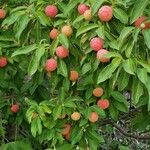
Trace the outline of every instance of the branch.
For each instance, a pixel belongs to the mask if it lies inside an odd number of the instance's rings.
[[[143,135],[132,133],[128,133],[124,130],[118,125],[112,121],[108,121],[107,123],[111,125],[117,129],[119,131],[121,131],[119,132],[126,136],[131,138],[145,140],[149,140],[150,139],[150,135],[146,134],[148,135]]]

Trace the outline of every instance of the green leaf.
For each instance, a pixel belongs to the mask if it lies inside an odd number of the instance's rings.
[[[60,43],[66,47],[67,48],[69,48],[69,42],[67,38],[64,34],[60,34],[58,37]]]
[[[36,134],[38,130],[37,123],[37,119],[36,118],[32,120],[31,125],[31,132],[34,138],[35,136],[36,138]]]
[[[110,116],[115,120],[117,120],[119,112],[118,111],[111,102],[109,109]]]
[[[126,72],[130,74],[135,75],[136,69],[136,65],[134,61],[135,60],[130,59],[128,59],[123,62],[123,67]]]
[[[90,63],[85,63],[82,68],[81,73],[82,71],[82,75],[84,75],[85,74],[91,70],[91,63],[89,62]]]
[[[126,12],[121,8],[116,8],[116,6],[113,10],[113,13],[116,18],[119,19],[122,23],[127,24],[128,22],[128,16]]]
[[[60,74],[65,77],[68,77],[68,72],[66,63],[61,59],[60,60],[59,58],[58,65],[57,73]]]
[[[57,120],[61,115],[62,109],[62,105],[58,105],[60,106],[56,106],[53,110],[53,114],[54,120]]]
[[[38,12],[37,16],[39,20],[40,23],[44,26],[50,25],[51,23],[51,22],[50,18],[46,16],[43,12],[39,11],[41,12]]]
[[[37,120],[37,124],[38,134],[40,135],[42,132],[42,127],[41,120],[38,116]]]
[[[117,101],[113,101],[113,105],[117,108],[116,109],[122,112],[128,113],[127,112],[129,111],[128,106],[127,104],[129,103],[122,103]]]
[[[143,32],[145,42],[148,48],[150,49],[150,29],[146,29],[148,30],[143,30],[143,31],[142,34]]]
[[[29,64],[28,68],[28,72],[29,76],[32,76],[38,69],[41,57],[44,55],[45,51],[45,47],[42,45],[40,45],[37,49],[34,56],[32,58]]]
[[[95,28],[98,28],[98,25],[96,24],[91,24],[93,23],[86,25],[79,28],[76,34],[76,37],[80,36],[82,34],[91,30]]]
[[[142,83],[138,80],[134,79],[133,81],[132,90],[132,99],[134,104],[136,105],[139,101],[140,97],[144,94],[143,87]]]
[[[126,102],[126,99],[125,98],[120,92],[116,91],[112,91],[111,94],[112,97],[116,100],[120,102],[124,102],[122,103]]]
[[[130,17],[130,23],[132,24],[136,19],[142,15],[145,8],[149,2],[149,0],[136,0],[134,3],[134,5],[131,12]]]
[[[150,63],[142,61],[137,61],[138,63],[139,64],[147,70],[147,72],[149,72],[150,74]]]
[[[140,69],[142,68],[138,68],[137,71],[137,75],[139,79],[142,83],[146,85],[148,80],[147,70],[144,68]]]
[[[127,146],[119,146],[119,150],[132,150]]]
[[[74,26],[78,23],[84,19],[83,15],[81,15],[77,17],[73,22],[73,26]]]
[[[120,34],[120,36],[118,40],[119,40],[119,49],[120,49],[127,39],[127,38],[132,32],[134,28],[135,27],[124,27]]]
[[[22,47],[18,49],[13,53],[11,57],[14,57],[20,55],[27,54],[32,51],[36,49],[37,47],[37,45],[35,44],[31,45],[23,47]]]
[[[54,56],[55,52],[59,42],[58,38],[54,40],[53,40],[50,46],[50,55],[53,56]]]
[[[22,17],[18,19],[17,24],[16,28],[15,26],[16,32],[15,36],[17,40],[19,40],[22,33],[27,26],[29,22],[29,21],[32,19],[27,16],[26,15],[22,16]]]
[[[120,64],[121,60],[120,58],[116,58],[114,59],[113,59],[111,64],[108,65],[99,73],[97,82],[98,84],[105,81],[106,80],[111,77],[113,72],[117,69]]]
[[[71,144],[74,145],[82,139],[83,133],[83,129],[78,129],[76,136],[75,135],[73,139],[72,137]],[[73,133],[72,132],[72,134],[73,134]]]
[[[130,75],[124,71],[121,71],[121,72],[118,79],[118,90],[121,91],[126,88],[129,82]]]
[[[23,15],[27,12],[24,11],[18,11],[13,13],[3,21],[2,26],[2,27],[7,25],[8,26],[9,26],[15,22]]]

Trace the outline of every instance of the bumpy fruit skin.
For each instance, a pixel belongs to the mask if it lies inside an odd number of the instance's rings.
[[[11,112],[16,113],[19,111],[19,105],[17,104],[13,104],[11,107]]]
[[[103,40],[101,38],[97,37],[93,38],[92,38],[90,42],[90,46],[94,51],[98,51],[103,48]]]
[[[0,19],[4,19],[6,15],[6,11],[4,9],[0,9]]]
[[[150,27],[150,22],[146,20],[149,18],[145,16],[142,16],[138,18],[134,23],[135,27],[142,29],[149,29]]]
[[[101,108],[102,109],[107,109],[109,106],[110,105],[108,100],[106,99],[101,99],[97,102],[97,106]]]
[[[45,12],[46,16],[54,18],[58,13],[58,10],[56,6],[52,5],[48,5],[45,9]]]
[[[56,39],[58,37],[59,33],[60,33],[58,29],[53,28],[50,32],[49,37],[52,39]]]
[[[86,10],[83,15],[85,20],[90,21],[92,18],[91,10],[89,9],[90,10]]]
[[[72,35],[73,31],[71,27],[72,26],[66,25],[62,27],[61,32],[68,37],[70,37]]]
[[[101,87],[98,87],[93,90],[93,95],[96,97],[98,97],[102,96],[104,91],[103,90]]]
[[[104,55],[108,54],[108,51],[105,49],[100,49],[97,53],[97,58],[101,61],[99,62],[106,63],[110,61],[110,60],[111,59],[104,56]]]
[[[46,62],[45,66],[45,70],[48,72],[52,72],[52,71],[56,70],[57,66],[57,61],[55,59],[51,58],[52,59],[48,59]]]
[[[70,72],[70,80],[72,81],[76,81],[79,77],[79,75],[77,71],[73,70],[71,71]]]
[[[60,58],[65,58],[69,56],[69,52],[68,49],[63,46],[58,46],[60,47],[57,47],[56,51],[56,55]]]
[[[66,136],[68,133],[69,135],[69,133],[71,129],[71,125],[69,124],[65,124],[63,127],[62,135]]]
[[[77,121],[81,118],[81,114],[79,112],[75,112],[71,115],[71,119],[75,121]]]
[[[89,9],[89,8],[90,7],[85,4],[82,3],[78,5],[78,11],[80,15],[84,14],[85,11]]]
[[[97,113],[98,112],[92,112],[89,116],[89,121],[93,123],[96,123],[94,122],[98,121],[99,117]]]
[[[6,66],[7,64],[7,58],[3,57],[0,57],[0,68],[2,68]]]
[[[105,6],[107,5],[103,6],[99,9],[98,14],[100,20],[104,22],[107,22],[111,20],[113,16],[113,11],[111,6]]]

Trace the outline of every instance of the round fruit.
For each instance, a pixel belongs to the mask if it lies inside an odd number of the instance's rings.
[[[96,97],[98,97],[102,96],[104,91],[103,90],[101,87],[98,87],[93,90],[93,95]]]
[[[86,10],[83,15],[85,20],[90,21],[92,18],[91,10],[89,9],[90,10]]]
[[[146,28],[141,26],[144,21],[148,19],[147,18],[146,16],[142,16],[138,18],[134,23],[135,27],[140,28]]]
[[[75,121],[77,121],[81,118],[81,114],[79,112],[75,112],[71,115],[71,119]]]
[[[4,19],[6,15],[6,11],[4,9],[0,9],[0,19]]]
[[[6,66],[7,64],[7,58],[3,57],[1,57],[0,60],[0,68],[2,68]]]
[[[52,59],[49,59],[46,61],[45,68],[46,71],[49,72],[56,70],[57,66],[57,61],[55,59],[51,58]]]
[[[64,114],[60,116],[59,119],[63,119],[67,117],[66,116],[68,115]]]
[[[62,27],[61,32],[68,37],[72,35],[73,31],[71,27],[72,26],[66,25]]]
[[[76,81],[79,77],[79,75],[77,71],[73,70],[74,71],[70,71],[70,80],[72,81]]]
[[[48,5],[45,9],[45,12],[46,16],[50,17],[54,17],[58,14],[58,10],[56,6],[52,5]]]
[[[102,109],[107,109],[109,106],[109,101],[106,99],[101,99],[97,102],[97,106],[101,108]]]
[[[90,42],[90,46],[94,51],[98,51],[103,48],[103,40],[101,38],[97,37],[93,38],[92,38]]]
[[[96,113],[98,112],[92,112],[89,116],[89,121],[93,123],[97,121],[99,118],[98,114]]]
[[[69,130],[69,133],[65,135],[65,139],[68,140],[70,140],[71,132]]]
[[[99,62],[105,63],[110,61],[110,58],[108,58],[105,56],[104,55],[108,54],[108,51],[105,49],[100,49],[97,53],[97,58],[101,61]]]
[[[56,51],[56,55],[61,58],[64,58],[70,55],[69,54],[68,48],[67,50],[64,46],[61,46],[57,47]]]
[[[69,133],[71,129],[71,125],[69,124],[65,124],[63,127],[62,135],[64,135],[64,136],[68,134],[69,134]]]
[[[89,8],[90,7],[85,4],[82,3],[78,5],[78,10],[79,14],[82,14],[80,15],[84,14],[85,11],[89,9]]]
[[[11,107],[11,112],[16,113],[19,111],[19,105],[17,104],[13,104]]]
[[[112,7],[108,6],[103,6],[99,9],[98,13],[99,19],[104,22],[107,22],[111,20],[113,16],[113,12]]]
[[[57,38],[59,34],[59,30],[54,28],[50,31],[49,37],[52,39],[56,39]]]

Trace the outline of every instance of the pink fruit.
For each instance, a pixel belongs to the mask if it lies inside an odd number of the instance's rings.
[[[1,57],[0,60],[0,68],[2,68],[6,66],[7,64],[7,59],[5,57]]]
[[[52,5],[48,5],[45,9],[45,12],[46,16],[50,17],[54,17],[58,14],[58,10],[56,6]]]
[[[49,37],[52,39],[56,39],[58,37],[59,33],[60,33],[58,29],[53,28],[50,32]]]
[[[147,17],[146,16],[142,16],[138,18],[134,23],[135,27],[140,28],[145,28],[145,24],[142,23],[146,20],[147,20]],[[140,25],[144,25],[144,27],[143,27]]]
[[[6,15],[6,11],[4,9],[0,9],[0,19],[4,19]]]
[[[85,4],[82,3],[78,5],[78,10],[79,14],[82,14],[80,15],[84,14],[85,11],[89,9],[89,8],[90,7]]]
[[[103,48],[103,40],[101,38],[97,37],[93,38],[92,38],[90,42],[90,47],[95,51],[97,51]]]
[[[83,15],[85,20],[90,21],[92,18],[92,14],[90,9],[88,10],[86,10]]]
[[[13,113],[17,113],[19,110],[19,105],[18,104],[14,104],[11,106],[11,110]]]
[[[68,49],[63,46],[58,46],[60,47],[57,47],[56,51],[56,55],[61,58],[65,58],[65,57],[69,56],[69,52]]]
[[[46,62],[45,66],[45,70],[48,72],[52,72],[52,71],[56,70],[57,66],[57,61],[55,59],[51,58],[52,59],[48,59]]]
[[[101,7],[98,12],[99,19],[102,21],[107,22],[111,20],[113,16],[113,11],[111,6],[106,6],[106,5],[102,7]]]
[[[105,56],[104,55],[108,54],[108,51],[105,49],[100,49],[97,53],[97,58],[101,61],[99,62],[105,63],[110,61],[110,58],[108,58]]]

